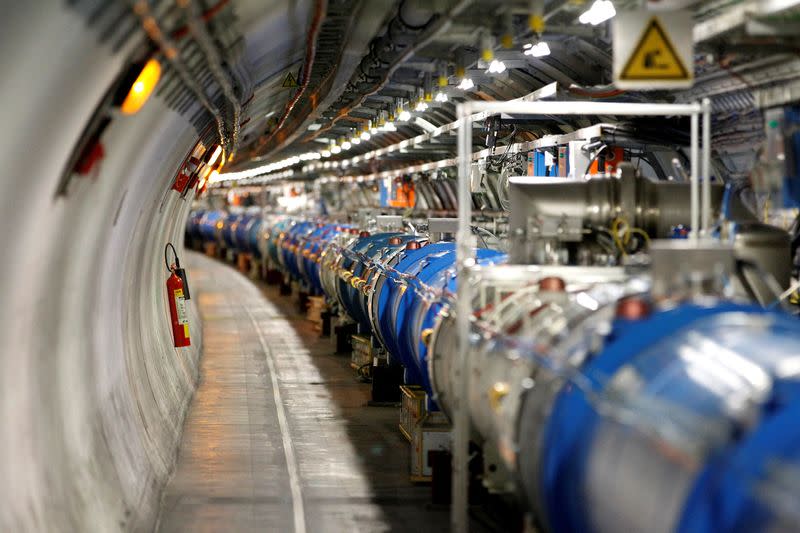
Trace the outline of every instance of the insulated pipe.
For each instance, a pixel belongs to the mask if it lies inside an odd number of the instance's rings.
[[[403,0],[398,10],[398,20],[406,27],[413,30],[422,30],[433,18],[436,12],[431,8],[436,4],[427,0]]]
[[[406,290],[394,291],[398,305],[378,305],[376,324],[393,324],[385,338],[394,337],[407,366],[431,377],[426,387],[449,415],[461,405],[467,414],[467,432],[486,450],[493,450],[546,530],[599,532],[624,530],[713,531],[763,530],[776,524],[793,524],[777,507],[763,506],[761,485],[779,488],[779,480],[771,478],[769,465],[780,464],[790,469],[800,464],[800,436],[793,418],[800,407],[800,378],[790,369],[800,337],[794,317],[722,300],[676,301],[654,310],[640,281],[615,268],[506,266],[481,271],[481,289],[466,306],[445,296],[454,289],[454,244],[445,242],[421,248],[413,238],[405,248],[397,248],[405,235],[364,233],[337,250],[330,244],[325,252],[346,256],[347,261],[313,263],[312,268],[343,264],[352,277],[373,275],[389,263],[390,251],[405,253],[385,275],[388,281],[377,291],[390,294],[396,280],[407,284]],[[353,315],[375,313],[360,288],[350,285],[345,304]],[[459,311],[466,307],[470,338],[475,339],[462,350]],[[473,378],[466,389],[454,370],[461,364]],[[299,238],[308,220],[294,224],[286,241]]]
[[[295,94],[293,98],[288,102],[281,117],[264,144],[268,144],[284,126],[289,116],[297,103],[305,93],[309,84],[316,55],[317,39],[326,14],[327,6],[327,0],[316,0],[314,16],[307,36],[306,49],[306,53],[303,65],[302,79],[299,90]]]
[[[239,136],[241,108],[241,103],[227,74],[222,67],[222,60],[212,37],[208,34],[202,14],[196,4],[190,0],[183,0],[177,3],[188,10],[188,29],[203,52],[207,60],[207,65],[217,83],[225,95],[232,108],[231,137],[227,152],[232,154],[238,148]]]
[[[475,314],[467,357],[472,378],[467,397],[457,397],[461,384],[452,376],[462,357],[457,350],[456,321],[451,307],[441,314],[430,340],[429,359],[437,402],[449,414],[455,402],[468,402],[472,437],[486,449],[495,449],[511,477],[517,482],[546,531],[687,531],[700,522],[710,531],[736,531],[745,523],[765,525],[787,519],[777,510],[751,514],[744,511],[761,497],[752,487],[746,496],[714,481],[725,475],[737,479],[731,463],[754,453],[749,442],[767,442],[786,410],[800,405],[800,380],[779,370],[795,356],[793,346],[800,338],[795,319],[787,315],[723,301],[683,302],[652,313],[640,297],[642,313],[630,314],[624,304],[636,302],[622,270],[604,268],[508,266],[488,271],[489,288],[511,291]],[[776,453],[789,453],[787,462],[800,461],[800,441],[773,440],[768,446]],[[737,513],[720,517],[712,510],[722,506]],[[761,451],[758,461],[774,461],[776,456]],[[544,283],[555,275],[563,277],[561,283]]]
[[[185,64],[180,58],[180,53],[177,47],[165,34],[160,27],[147,2],[142,0],[135,0],[131,2],[133,12],[140,18],[143,27],[151,40],[156,44],[175,70],[181,80],[195,96],[202,106],[211,113],[216,123],[218,136],[220,144],[227,145],[227,137],[225,133],[225,122],[220,110],[210,101],[203,89],[192,76]]]

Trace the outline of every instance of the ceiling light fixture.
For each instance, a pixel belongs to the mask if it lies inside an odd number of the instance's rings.
[[[547,43],[543,41],[539,42],[534,45],[530,43],[526,45],[526,49],[523,54],[527,56],[538,57],[542,57],[550,55],[551,51]]]
[[[612,18],[617,14],[613,4],[610,0],[596,0],[589,9],[579,16],[579,22],[583,24],[590,24],[595,26]]]
[[[490,74],[498,74],[502,73],[506,70],[506,66],[504,62],[496,59],[493,59],[487,68],[486,72]]]
[[[457,87],[458,89],[466,91],[471,89],[475,86],[473,81],[468,77],[464,77],[461,81]]]
[[[223,149],[221,145],[217,145],[216,149],[214,151],[207,162],[207,165],[212,168],[222,153]]]

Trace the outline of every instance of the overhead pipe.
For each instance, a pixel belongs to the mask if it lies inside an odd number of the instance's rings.
[[[224,118],[219,110],[209,99],[202,88],[192,77],[187,68],[180,58],[180,52],[170,38],[164,32],[159,25],[157,20],[150,10],[148,2],[141,0],[135,0],[131,5],[132,10],[140,20],[142,26],[149,38],[154,42],[176,72],[181,80],[195,96],[203,107],[211,113],[217,125],[217,129],[220,145],[226,145],[226,139]]]
[[[372,86],[371,90],[359,91],[361,97],[344,108],[332,119],[328,125],[318,130],[305,140],[311,140],[334,127],[335,123],[348,116],[351,111],[362,105],[367,98],[376,94],[385,87],[393,73],[407,60],[422,48],[426,46],[439,35],[451,27],[453,18],[459,14],[471,4],[474,0],[461,0],[445,15],[434,22],[434,26],[429,28],[429,32],[427,36],[407,49],[391,63],[380,82]]]
[[[226,152],[233,153],[238,148],[240,126],[241,104],[236,94],[228,74],[223,70],[222,61],[217,48],[207,30],[196,4],[190,0],[179,0],[178,5],[189,13],[187,26],[191,34],[203,52],[207,60],[207,64],[212,75],[230,103],[232,108],[232,123],[230,144]]]
[[[306,49],[306,53],[303,67],[302,78],[299,89],[295,95],[288,103],[276,126],[270,134],[263,144],[268,144],[284,126],[289,116],[297,103],[305,93],[308,87],[316,55],[317,45],[317,40],[327,9],[327,0],[317,0],[315,4],[315,12],[309,32],[307,36]]]

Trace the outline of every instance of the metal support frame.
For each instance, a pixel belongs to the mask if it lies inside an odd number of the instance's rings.
[[[703,197],[703,219],[702,232],[707,233],[710,222],[710,182],[708,174],[710,170],[710,102],[706,100],[701,104],[659,104],[561,101],[505,102],[486,102],[470,101],[459,104],[456,109],[458,122],[458,215],[459,223],[456,244],[458,270],[456,311],[457,341],[459,360],[456,373],[458,396],[454,398],[452,418],[453,428],[453,465],[451,521],[451,531],[465,533],[469,528],[468,511],[469,449],[470,422],[467,401],[470,380],[467,347],[470,342],[470,318],[472,311],[472,270],[475,265],[474,240],[471,230],[472,210],[470,184],[470,172],[472,149],[472,122],[476,113],[524,115],[591,115],[614,116],[691,116],[691,205],[692,241],[699,242],[700,225],[699,142],[699,117],[703,116],[702,170],[704,174]]]

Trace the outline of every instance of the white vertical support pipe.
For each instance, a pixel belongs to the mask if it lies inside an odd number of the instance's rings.
[[[701,168],[702,184],[702,207],[701,211],[702,223],[702,235],[708,237],[711,226],[711,162],[711,101],[707,98],[702,101],[702,164]]]
[[[468,348],[470,329],[470,319],[472,303],[471,285],[469,281],[470,270],[474,263],[471,228],[470,164],[472,145],[472,124],[470,102],[457,105],[457,116],[460,120],[458,132],[458,232],[456,236],[456,249],[458,266],[456,312],[458,363],[456,370],[457,393],[453,399],[452,480],[451,528],[454,533],[467,532],[469,527],[468,512],[469,457],[469,443],[470,425],[467,401],[469,386]]]
[[[695,240],[699,239],[700,227],[700,219],[699,206],[700,202],[699,177],[699,115],[695,112],[691,116],[690,151],[690,190],[691,194],[690,201],[690,218],[691,228],[690,239]]]

